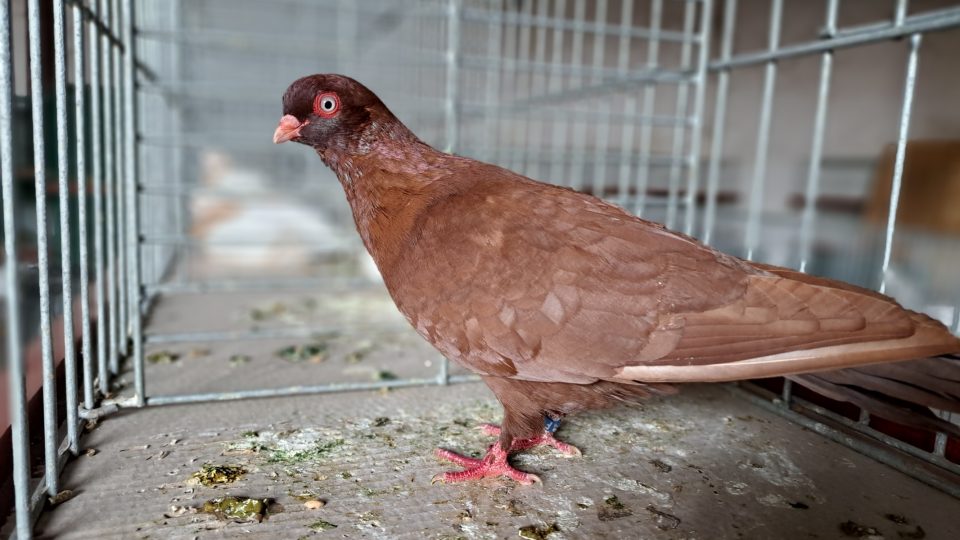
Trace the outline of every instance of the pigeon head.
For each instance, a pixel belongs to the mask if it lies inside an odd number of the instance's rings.
[[[374,117],[381,118],[394,118],[376,95],[360,83],[348,77],[335,74],[317,74],[300,78],[291,84],[283,95],[283,115],[273,137],[274,144],[292,141],[311,146],[320,151],[331,149],[347,149],[355,146]]]

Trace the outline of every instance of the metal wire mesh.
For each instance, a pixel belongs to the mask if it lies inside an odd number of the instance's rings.
[[[455,382],[468,377],[451,373],[443,360],[434,376],[374,382],[330,382],[319,385],[175,395],[150,394],[143,349],[145,345],[310,336],[323,328],[290,325],[239,331],[213,327],[174,331],[153,329],[147,316],[154,304],[169,295],[369,285],[377,281],[367,265],[337,183],[310,152],[268,144],[285,85],[308,72],[344,72],[367,84],[422,139],[439,148],[493,162],[527,175],[609,198],[638,214],[737,254],[836,277],[906,296],[905,305],[932,313],[960,331],[957,282],[949,268],[957,251],[954,236],[898,227],[898,202],[903,189],[912,123],[924,74],[921,45],[930,33],[960,28],[960,6],[935,6],[911,11],[905,0],[874,20],[845,24],[840,0],[827,0],[818,32],[795,35],[783,0],[717,3],[707,0],[404,0],[395,2],[207,0],[55,0],[51,5],[29,0],[23,17],[11,13],[11,1],[0,1],[0,171],[3,193],[7,358],[17,537],[27,538],[44,496],[57,494],[60,466],[78,447],[79,423],[120,407]],[[895,105],[886,139],[893,140],[889,193],[880,224],[822,212],[816,203],[844,167],[831,161],[829,143],[837,106],[830,98],[843,74],[837,55],[881,45],[900,52],[886,64],[897,64]],[[777,141],[783,81],[806,58],[815,64],[807,83],[810,124],[799,182],[802,205],[790,213],[771,207],[771,182],[784,183],[785,160]],[[43,385],[43,478],[30,479],[28,352],[23,340],[38,340]],[[14,161],[20,159],[15,102],[30,108],[34,227],[25,226]],[[828,419],[829,411],[795,399],[788,384],[776,409],[829,435],[825,422],[798,415],[791,403]],[[129,400],[103,400],[124,359],[133,369],[134,394]],[[211,227],[209,217],[259,203],[249,228]],[[888,451],[857,447],[955,494],[957,485],[937,480]],[[940,433],[932,452],[908,450],[947,472],[960,473],[944,456],[946,437]],[[313,225],[300,235],[262,216],[277,216],[277,208]],[[862,431],[896,449],[901,443],[865,428],[862,422],[831,421]],[[26,269],[21,241],[36,247],[36,265]],[[28,80],[31,94],[16,102],[13,89]],[[56,390],[61,357],[64,369],[63,405]],[[45,9],[53,20],[50,43],[44,39]],[[24,305],[36,298],[36,327]],[[17,55],[23,56],[30,73],[16,73]],[[46,196],[56,174],[56,202]],[[757,83],[746,100],[743,81]],[[24,39],[12,39],[19,24],[25,27]]]

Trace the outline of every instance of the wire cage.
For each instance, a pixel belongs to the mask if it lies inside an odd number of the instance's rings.
[[[193,347],[392,332],[413,334],[383,303],[346,311],[336,298],[367,294],[384,299],[378,276],[364,253],[336,180],[309,151],[268,144],[286,85],[306,73],[343,72],[365,83],[423,140],[446,151],[489,161],[530,176],[594,194],[730,253],[874,287],[960,330],[957,224],[936,204],[949,206],[948,177],[928,179],[923,163],[956,165],[956,142],[922,142],[951,135],[936,122],[959,82],[947,67],[960,36],[960,7],[946,2],[833,0],[815,4],[777,0],[405,0],[379,3],[344,0],[90,0],[0,0],[0,174],[3,180],[6,363],[10,408],[16,536],[26,539],[47,495],[57,494],[60,467],[78,451],[83,422],[128,407],[460,382],[473,378],[440,358],[432,365],[381,378],[318,376],[267,387],[256,374],[221,392],[183,379],[155,390],[149,358],[170,345]],[[917,438],[898,436],[859,411],[840,408],[779,382],[743,394],[802,424],[960,497],[958,444],[941,433]],[[249,301],[279,291],[302,301],[307,290],[324,298],[302,304],[308,318]],[[30,454],[29,427],[43,430],[42,456]],[[250,310],[251,318],[238,321],[223,315],[231,305]],[[176,309],[202,311],[180,326]],[[42,462],[42,476],[30,475],[33,462]],[[39,388],[43,405],[30,408]]]

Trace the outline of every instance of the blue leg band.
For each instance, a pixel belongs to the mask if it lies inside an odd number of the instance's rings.
[[[554,418],[549,415],[545,415],[544,420],[545,431],[551,434],[555,433],[559,427],[561,422],[561,418]]]

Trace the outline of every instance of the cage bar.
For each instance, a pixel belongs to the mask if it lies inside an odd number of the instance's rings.
[[[103,147],[102,110],[101,103],[102,89],[101,66],[101,52],[103,40],[103,28],[99,23],[99,13],[97,1],[93,0],[90,7],[91,11],[89,23],[89,55],[91,90],[90,102],[91,118],[91,173],[92,177],[94,241],[94,263],[96,279],[97,325],[97,388],[101,396],[108,392],[108,355],[109,323],[107,317],[106,297],[107,285],[107,267],[105,237],[105,190],[102,151]]]
[[[12,135],[12,103],[13,83],[9,2],[0,2],[0,180],[2,184],[2,197],[4,236],[4,258],[7,263],[5,277],[7,340],[6,346],[8,381],[8,399],[11,420],[12,476],[14,491],[14,514],[16,521],[16,532],[21,539],[31,538],[29,465],[30,461],[29,434],[25,380],[25,356],[21,341],[20,284],[16,218],[17,212],[14,189]]]
[[[891,259],[903,171],[909,127],[917,75],[919,50],[923,34],[918,33],[912,35],[909,42],[909,53],[904,84],[903,100],[899,124],[896,152],[891,187],[891,191],[884,243],[884,250],[882,262],[879,291],[883,294],[886,290],[887,280]]]
[[[60,236],[61,282],[63,309],[63,333],[64,347],[66,420],[70,452],[78,454],[76,356],[74,334],[71,246],[68,131],[67,112],[66,80],[65,7],[63,0],[55,0],[53,4],[53,22],[54,38],[57,153]]]
[[[460,128],[458,107],[459,99],[459,55],[461,8],[461,0],[447,0],[448,17],[447,22],[447,32],[448,36],[446,56],[447,68],[445,114],[445,129],[446,145],[445,150],[450,153],[457,152]]]
[[[717,88],[714,109],[714,113],[706,196],[702,240],[708,245],[712,243],[716,217],[716,211],[723,151],[723,146],[726,123],[726,112],[728,100],[730,69],[725,67],[718,69],[717,77]],[[737,0],[726,0],[724,10],[723,29],[720,54],[721,61],[727,61],[731,58],[734,33],[736,21]]]
[[[560,159],[567,144],[567,137],[569,125],[567,115],[562,115],[550,119],[551,134],[550,141],[551,155],[548,177],[554,182],[564,185],[570,183],[566,177],[566,163]],[[552,94],[556,94],[562,91],[564,86],[564,76],[560,68],[563,64],[565,35],[563,30],[555,28],[553,32],[551,48],[551,60],[555,68],[549,73],[548,92]],[[567,6],[567,0],[560,0],[555,3],[555,16],[559,18],[565,17]],[[578,13],[582,14],[584,8],[579,4],[574,4],[574,10],[582,10]]]
[[[85,28],[82,7],[74,2],[72,6],[75,96],[74,104],[78,206],[77,215],[78,219],[79,253],[80,309],[81,323],[81,350],[83,362],[83,407],[91,410],[94,406],[94,388],[93,347],[91,331],[89,281],[88,217],[87,196],[88,191],[85,156],[87,143],[85,113],[86,96],[85,55]]]
[[[671,153],[673,160],[669,172],[666,216],[663,224],[669,229],[674,229],[679,201],[679,185],[682,166],[681,159],[685,142],[686,131],[684,127],[676,126],[673,131],[672,149]],[[689,38],[682,43],[681,54],[681,70],[689,69],[691,61],[691,45],[697,8],[693,2],[687,2],[684,7],[683,32]],[[676,92],[675,117],[686,117],[688,105],[688,83],[684,81],[677,86]],[[688,207],[687,212],[692,211]]]
[[[805,194],[805,204],[801,220],[800,237],[800,257],[799,270],[804,273],[810,258],[811,245],[813,240],[814,225],[819,187],[823,141],[826,124],[833,59],[833,52],[829,50],[822,53],[821,58],[821,66],[817,97],[811,146],[811,150]],[[827,11],[824,33],[831,38],[835,32],[838,4],[838,0],[828,0]]]
[[[51,497],[58,492],[57,423],[56,370],[53,357],[49,276],[48,247],[46,225],[46,184],[45,143],[43,131],[43,105],[39,0],[28,0],[28,20],[31,103],[33,138],[37,232],[40,327],[43,374],[43,396],[45,489]]]
[[[525,114],[523,141],[530,146],[543,147],[542,135],[543,129],[543,122],[539,119]],[[547,66],[546,57],[547,28],[541,26],[533,27],[533,64],[539,66]],[[547,88],[546,73],[539,71],[530,73],[530,91],[533,96],[545,94]],[[524,173],[533,178],[540,178],[540,166],[543,161],[542,156],[534,157],[530,156]],[[546,17],[549,9],[549,2],[545,0],[539,0],[536,5],[537,16]]]
[[[633,141],[636,127],[633,123],[623,123],[621,131],[621,155],[616,197],[617,202],[622,206],[626,206],[630,188],[632,153],[634,149]],[[619,76],[624,76],[628,71],[630,62],[629,54],[631,42],[629,31],[633,21],[633,2],[629,0],[624,0],[621,5],[621,20],[619,38],[617,65]],[[635,92],[631,91],[625,95],[624,113],[632,116],[637,114],[637,101]]]
[[[609,124],[610,110],[609,103],[605,100],[600,100],[597,106],[594,142],[594,166],[590,185],[592,193],[603,194],[606,184],[606,177],[607,161],[604,156],[609,139]],[[595,11],[595,22],[592,61],[592,66],[594,74],[590,81],[591,86],[596,88],[603,84],[601,71],[605,63],[605,56],[606,40],[604,35],[598,31],[606,22],[608,10],[608,0],[597,0]]]
[[[690,139],[687,178],[687,190],[685,202],[685,219],[684,232],[689,235],[693,234],[696,215],[696,199],[699,188],[700,160],[701,142],[707,80],[708,48],[704,44],[710,41],[710,27],[712,23],[712,0],[703,0],[701,7],[700,22],[700,32],[698,36],[699,48],[696,69],[693,110],[690,120]]]
[[[960,25],[960,7],[950,7],[905,17],[901,25],[886,23],[878,25],[868,25],[857,28],[838,29],[834,38],[818,40],[785,46],[770,50],[740,54],[726,61],[711,62],[710,69],[735,68],[743,67],[819,53],[828,50],[838,50],[883,41],[893,40],[911,35],[953,29]]]
[[[495,59],[496,64],[488,75],[486,81],[484,111],[493,111],[499,103],[502,67],[501,62],[501,44],[503,36],[503,23],[490,19],[487,26],[487,48],[491,57]],[[494,143],[499,126],[500,117],[491,114],[484,116],[482,148],[480,159],[489,160],[494,159],[491,149]],[[505,8],[502,0],[497,0],[493,7],[501,10]]]
[[[570,187],[577,190],[581,189],[583,185],[584,165],[584,160],[581,155],[581,151],[586,145],[586,126],[584,122],[580,122],[575,118],[570,118],[571,135],[572,141],[570,150],[575,156],[570,164]],[[574,29],[571,41],[571,63],[577,63],[582,62],[584,58],[584,41],[586,28],[584,24],[586,17],[586,0],[576,0],[574,7],[574,19],[579,25]]]
[[[140,209],[136,187],[138,170],[137,161],[136,138],[132,135],[137,132],[134,60],[136,49],[133,37],[134,29],[134,0],[126,0],[121,23],[125,45],[124,54],[124,117],[126,137],[124,139],[125,191],[126,201],[128,269],[129,305],[128,310],[130,317],[129,326],[136,397],[136,406],[145,405],[145,388],[142,325],[142,313],[140,309],[142,272],[140,253]]]
[[[115,124],[113,120],[115,99],[112,56],[113,49],[116,44],[108,36],[113,30],[110,0],[100,0],[99,15],[106,31],[101,36],[102,95],[103,133],[103,178],[105,205],[105,211],[106,283],[107,289],[104,296],[107,306],[108,324],[108,353],[107,357],[109,373],[116,374],[119,370],[119,327],[117,301],[119,293],[117,279],[118,274],[116,193],[117,177],[114,163],[117,153]]]
[[[761,100],[756,150],[755,151],[744,246],[746,260],[753,260],[760,238],[760,218],[764,203],[763,196],[769,146],[773,102],[778,64],[772,59],[766,62],[764,71],[763,92]],[[768,46],[769,51],[774,52],[779,46],[782,17],[782,0],[771,0]]]
[[[603,19],[589,24],[583,18],[565,19],[560,16],[532,15],[520,13],[506,12],[501,14],[493,13],[487,10],[472,8],[465,8],[463,17],[468,20],[485,21],[496,21],[502,24],[523,27],[542,27],[557,30],[565,30],[575,32],[582,32],[587,31],[605,36],[619,37],[625,33],[619,24],[609,24]],[[657,39],[665,41],[682,42],[687,41],[687,36],[683,32],[669,31],[662,31],[658,28],[653,27],[647,28],[632,26],[627,32],[627,37],[641,39]]]
[[[635,214],[642,217],[646,207],[647,195],[649,184],[651,148],[652,142],[652,124],[643,124],[640,128],[640,143],[639,168],[636,187],[637,192],[633,210]],[[657,70],[658,64],[660,33],[660,27],[662,20],[662,0],[652,0],[650,12],[651,24],[651,33],[647,46],[646,70]],[[656,95],[656,86],[648,81],[643,88],[641,113],[643,117],[649,117],[653,115]]]
[[[128,211],[126,204],[124,175],[126,155],[124,149],[124,96],[122,51],[122,0],[111,0],[110,17],[112,30],[121,40],[111,51],[111,76],[114,89],[113,100],[113,149],[115,153],[113,161],[114,187],[116,191],[115,215],[117,260],[116,262],[117,298],[116,305],[118,330],[117,339],[118,362],[114,372],[119,372],[119,357],[127,357],[129,340],[128,278],[127,265],[128,252],[124,244],[128,233],[126,216]]]

